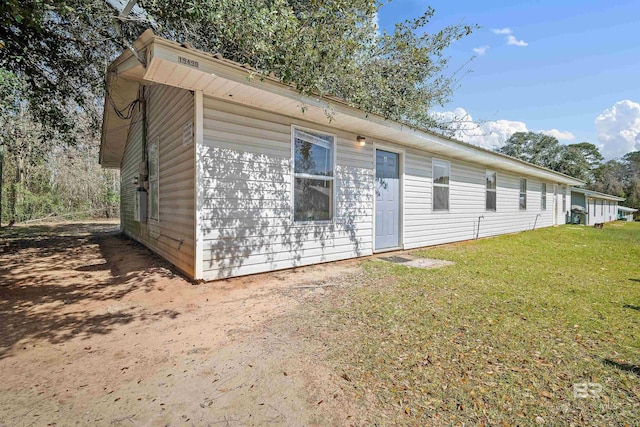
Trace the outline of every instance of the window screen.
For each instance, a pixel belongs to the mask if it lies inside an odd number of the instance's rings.
[[[333,215],[334,169],[334,136],[313,131],[297,129],[294,128],[293,154],[294,158],[294,221],[316,221],[331,220]]]
[[[496,198],[497,194],[497,176],[496,172],[490,171],[486,171],[486,210],[491,211],[496,211],[496,206],[497,202]]]
[[[527,204],[527,180],[521,177],[520,182],[519,203],[519,209],[522,210],[526,210]]]
[[[450,164],[444,161],[434,160],[432,165],[433,175],[433,210],[436,211],[449,210],[449,193],[450,171]]]

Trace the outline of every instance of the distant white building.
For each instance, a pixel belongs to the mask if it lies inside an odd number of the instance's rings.
[[[568,222],[576,222],[575,218],[580,217],[580,223],[590,226],[600,223],[612,222],[618,219],[618,203],[626,200],[624,198],[584,189],[576,188],[571,188],[571,203],[572,213],[576,214],[581,211],[581,215],[572,215],[573,221]]]
[[[629,221],[633,221],[633,214],[639,210],[637,209],[622,206],[618,206],[618,219]]]

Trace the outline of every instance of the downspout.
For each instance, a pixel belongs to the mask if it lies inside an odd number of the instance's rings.
[[[139,90],[138,101],[139,99],[142,115],[142,159],[145,163],[148,172],[148,156],[147,152],[148,140],[147,105],[145,94],[145,86],[141,86]]]
[[[539,212],[536,216],[534,223],[533,230],[535,230],[537,222],[538,217],[542,216],[541,215]]]
[[[476,236],[475,240],[478,240],[479,236],[480,224],[480,220],[485,218],[483,217],[485,216],[479,216],[478,219],[477,229]]]

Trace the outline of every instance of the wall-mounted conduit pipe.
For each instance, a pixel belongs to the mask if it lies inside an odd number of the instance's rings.
[[[536,216],[534,223],[533,230],[535,230],[537,222],[538,217],[542,216],[541,215],[539,212]]]
[[[479,216],[478,219],[476,234],[476,236],[475,240],[478,240],[479,236],[480,224],[481,219],[484,219],[484,216]]]

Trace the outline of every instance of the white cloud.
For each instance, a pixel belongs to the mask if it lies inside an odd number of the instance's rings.
[[[495,149],[503,145],[512,134],[518,132],[528,132],[525,122],[505,120],[488,121],[481,123],[474,123],[472,117],[462,108],[457,108],[452,111],[438,113],[439,118],[447,120],[460,122],[459,129],[453,138],[488,149]]]
[[[490,30],[495,34],[500,35],[504,35],[506,36],[505,40],[507,45],[515,46],[524,47],[528,46],[528,43],[523,40],[519,40],[514,36],[511,28],[505,27],[506,28],[492,29]]]
[[[528,46],[528,43],[523,40],[520,40],[516,39],[516,37],[512,35],[508,35],[507,38],[507,45],[510,45],[524,47]]]
[[[486,51],[491,47],[487,45],[484,46],[481,46],[473,49],[473,50],[477,55],[482,56],[486,54]]]
[[[452,111],[437,113],[438,117],[443,120],[452,122],[459,130],[455,133],[454,138],[468,143],[492,150],[504,145],[510,136],[517,132],[530,132],[525,122],[501,119],[493,121],[487,121],[479,123],[473,122],[473,118],[462,108],[457,108]],[[535,131],[555,137],[559,140],[572,141],[576,139],[572,132],[555,129]]]
[[[546,135],[552,136],[561,141],[563,140],[567,141],[571,141],[575,140],[575,135],[572,133],[568,131],[561,131],[557,129],[553,129],[547,130],[543,130],[540,132]]]
[[[602,112],[595,120],[595,124],[598,135],[599,148],[606,159],[620,157],[629,152],[640,150],[640,104],[628,100],[624,100],[616,103],[611,107]]]
[[[501,35],[505,35],[512,34],[512,30],[510,28],[506,27],[505,28],[497,29],[491,29],[491,31],[495,34]]]

